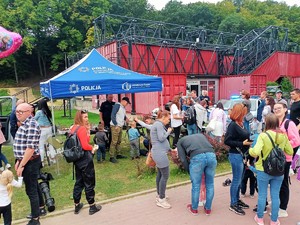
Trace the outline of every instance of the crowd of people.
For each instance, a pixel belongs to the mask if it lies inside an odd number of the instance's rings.
[[[106,160],[106,151],[109,151],[109,161],[114,164],[127,156],[121,154],[121,146],[123,127],[126,121],[130,126],[127,132],[130,145],[130,156],[133,161],[140,157],[140,132],[136,129],[137,124],[147,129],[143,142],[147,152],[150,152],[157,168],[156,183],[157,196],[155,201],[157,206],[167,209],[172,207],[166,194],[167,183],[170,175],[169,160],[168,154],[176,155],[180,160],[185,170],[189,173],[192,185],[191,196],[191,203],[187,205],[187,209],[192,215],[197,215],[201,199],[200,192],[204,187],[206,194],[203,203],[205,215],[212,214],[214,191],[214,178],[217,165],[215,150],[209,141],[207,135],[219,142],[226,144],[229,148],[228,158],[232,169],[232,180],[230,188],[230,195],[229,210],[239,215],[245,215],[245,210],[250,207],[241,198],[247,195],[247,183],[250,179],[250,197],[254,199],[255,189],[258,194],[257,208],[253,209],[256,213],[254,220],[259,225],[264,224],[263,218],[266,207],[268,205],[267,192],[269,185],[271,192],[271,225],[280,225],[278,217],[288,217],[289,187],[289,177],[291,169],[295,169],[295,161],[299,155],[298,148],[300,144],[299,130],[300,98],[300,89],[295,89],[290,93],[291,101],[283,99],[281,90],[276,92],[276,99],[268,95],[265,90],[261,94],[256,117],[251,116],[251,110],[250,93],[244,90],[241,93],[242,102],[234,105],[227,115],[221,102],[209,113],[208,109],[211,104],[207,91],[203,91],[201,96],[197,97],[196,92],[192,91],[190,96],[183,98],[181,93],[173,98],[169,111],[160,109],[154,122],[150,117],[145,117],[143,122],[137,118],[133,120],[126,117],[126,105],[131,104],[128,97],[123,97],[120,102],[113,102],[113,95],[107,95],[107,100],[101,104],[98,130],[93,139],[95,146],[90,144],[90,126],[87,110],[77,110],[74,121],[70,129],[70,134],[76,132],[84,152],[83,157],[74,163],[76,178],[73,191],[74,207],[74,213],[79,214],[83,206],[81,199],[83,189],[89,206],[89,215],[96,213],[103,207],[95,203],[95,172],[93,156],[96,152],[96,161],[100,163]],[[38,177],[45,155],[44,145],[48,137],[52,135],[52,116],[45,100],[41,100],[38,104],[38,109],[36,114],[33,106],[19,99],[11,117],[11,134],[14,139],[13,150],[16,161],[14,166],[19,181],[14,180],[12,173],[6,172],[11,167],[0,150],[0,158],[6,166],[1,169],[0,182],[0,212],[3,216],[5,225],[11,224],[11,186],[20,187],[24,181],[26,193],[30,202],[31,211],[28,224],[33,225],[40,224],[39,217],[46,214],[45,203],[38,184]],[[271,142],[275,142],[284,152],[286,161],[283,175],[277,176],[270,175],[265,172],[262,164],[273,148]],[[189,118],[187,126],[188,135],[181,136],[181,127],[185,123],[186,115],[195,114]],[[214,120],[214,128],[205,134],[204,126]],[[0,131],[0,148],[5,139]],[[49,152],[50,156],[54,161],[54,153]],[[168,138],[173,133],[173,139]],[[288,119],[288,108],[290,112]]]

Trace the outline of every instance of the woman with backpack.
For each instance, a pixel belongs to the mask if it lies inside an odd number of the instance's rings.
[[[295,124],[292,120],[286,119],[287,113],[288,113],[287,106],[286,104],[279,102],[274,105],[274,109],[273,110],[275,115],[279,120],[280,129],[281,131],[286,133],[294,152],[297,151],[300,144],[300,140],[299,131]],[[288,217],[287,208],[289,200],[289,176],[290,168],[292,160],[292,156],[286,154],[286,161],[285,168],[284,177],[280,190],[280,205],[278,215],[278,217]]]
[[[90,206],[89,211],[89,215],[92,215],[97,212],[101,210],[101,206],[95,204],[95,190],[94,192],[95,184],[95,172],[93,160],[93,156],[94,152],[98,149],[98,145],[93,148],[93,146],[89,144],[90,136],[90,127],[88,119],[88,110],[80,110],[82,111],[77,111],[75,117],[74,121],[74,125],[70,128],[70,132],[72,135],[75,131],[79,140],[81,147],[84,152],[83,156],[78,160],[74,162],[75,170],[75,174],[76,180],[74,186],[73,192],[73,196],[75,207],[74,213],[78,214],[83,206],[83,203],[80,202],[83,189],[85,189],[85,193],[86,199]]]
[[[249,154],[254,157],[259,157],[255,165],[257,172],[258,197],[258,202],[257,213],[254,218],[255,222],[259,225],[263,225],[264,223],[263,218],[267,195],[268,185],[270,185],[270,192],[272,204],[271,219],[270,225],[281,225],[278,219],[279,203],[279,193],[280,189],[284,176],[282,175],[271,175],[267,173],[264,161],[268,161],[267,159],[271,152],[276,150],[273,146],[277,146],[287,155],[292,155],[293,151],[292,147],[285,133],[280,130],[279,125],[279,119],[273,114],[271,113],[265,116],[265,131],[259,135],[255,146],[249,150]]]

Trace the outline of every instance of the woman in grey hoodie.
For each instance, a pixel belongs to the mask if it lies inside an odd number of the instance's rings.
[[[165,194],[166,187],[169,176],[169,160],[167,155],[170,149],[170,145],[167,138],[173,130],[169,127],[166,131],[165,125],[169,124],[170,120],[170,113],[165,110],[159,112],[156,120],[152,126],[150,132],[152,148],[151,149],[153,159],[156,163],[156,165],[158,170],[156,178],[156,182],[157,192],[158,196],[156,198],[156,202],[157,206],[168,209],[172,206],[167,202]]]

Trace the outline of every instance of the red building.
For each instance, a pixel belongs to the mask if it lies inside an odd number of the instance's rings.
[[[294,50],[289,48],[287,29],[272,26],[251,31],[245,35],[239,35],[193,27],[186,27],[174,24],[166,24],[159,22],[105,14],[95,20],[96,41],[99,45],[98,51],[109,60],[125,68],[145,74],[157,75],[163,78],[163,93],[138,93],[131,96],[132,100],[136,102],[134,112],[148,114],[155,108],[167,102],[180,92],[196,90],[199,96],[202,90],[207,90],[213,103],[222,98],[229,98],[232,94],[237,94],[243,89],[249,90],[251,95],[259,95],[261,91],[266,90],[266,81],[277,81],[284,77],[290,77],[294,86],[298,87],[300,83],[300,67],[300,54],[288,52]],[[117,17],[121,22],[117,30],[109,30],[107,17]]]

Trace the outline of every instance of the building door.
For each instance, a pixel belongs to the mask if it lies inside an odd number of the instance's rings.
[[[209,91],[208,92],[208,96],[210,97],[211,103],[212,104],[216,103],[219,99],[219,80],[217,79],[206,79],[200,78],[202,79],[187,79],[187,94],[194,90],[197,92],[197,96],[200,96],[202,91],[203,90]]]

